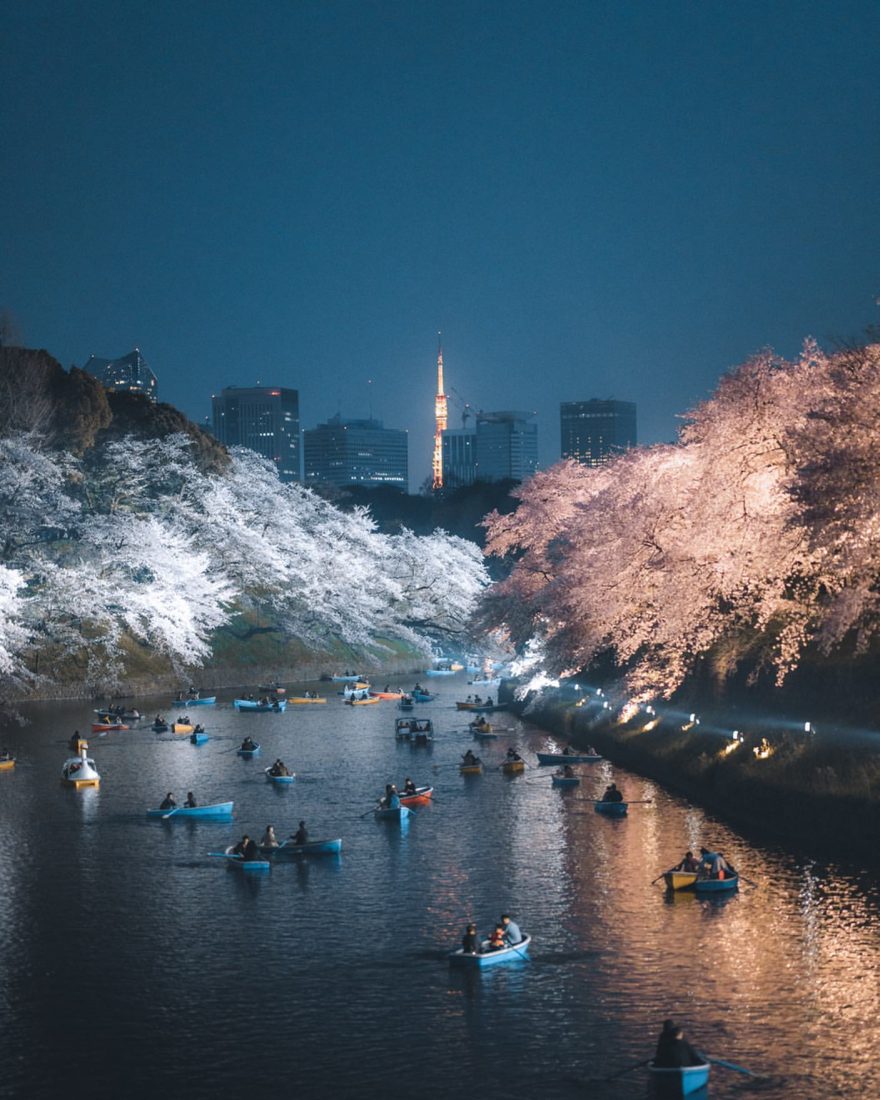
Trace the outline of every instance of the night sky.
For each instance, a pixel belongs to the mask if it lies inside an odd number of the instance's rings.
[[[452,427],[460,424],[459,397],[479,408],[537,410],[543,466],[559,458],[559,402],[597,396],[637,401],[642,443],[674,439],[678,414],[710,392],[723,372],[766,345],[791,356],[810,334],[827,346],[859,337],[880,315],[880,5],[875,2],[780,3],[528,2],[392,2],[7,0],[2,6],[0,89],[0,305],[13,313],[27,345],[45,347],[66,366],[140,347],[159,378],[160,396],[199,421],[210,412],[210,394],[226,385],[276,384],[299,388],[304,428],[335,414],[382,417],[388,427],[409,428],[412,488],[429,474],[437,330],[442,328]]]

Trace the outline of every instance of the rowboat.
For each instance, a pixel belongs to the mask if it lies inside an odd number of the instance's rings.
[[[621,801],[615,802],[599,800],[595,802],[594,808],[597,813],[612,817],[622,817],[626,815],[628,811],[628,803]]]
[[[367,696],[365,697],[353,697],[345,699],[346,705],[359,706],[374,704],[378,704],[382,701],[378,698]]]
[[[240,855],[234,853],[232,849],[236,846],[229,846],[225,851],[228,862],[240,868],[244,873],[251,874],[257,874],[267,872],[271,869],[271,864],[269,860],[261,859],[245,859]]]
[[[173,722],[171,725],[171,732],[177,734],[189,734],[194,732],[195,727],[192,723],[180,722]]]
[[[261,694],[276,695],[282,695],[286,694],[286,689],[277,682],[273,684],[264,684],[258,685],[258,690]]]
[[[482,762],[478,762],[473,764],[460,764],[459,767],[460,774],[465,775],[477,775],[482,773]]]
[[[668,889],[675,891],[689,889],[695,885],[697,878],[697,872],[686,872],[672,869],[664,873],[663,878]]]
[[[80,740],[80,754],[67,759],[62,768],[61,782],[66,785],[78,789],[88,787],[98,787],[100,783],[100,777],[93,759],[87,755],[89,746],[85,740]]]
[[[451,965],[470,967],[479,969],[500,963],[525,959],[532,936],[524,934],[523,938],[518,944],[512,945],[493,951],[489,950],[489,940],[483,940],[479,953],[467,953],[461,948],[448,954],[448,958]]]
[[[509,760],[502,763],[501,770],[506,774],[517,774],[523,772],[525,769],[525,762],[522,760]]]
[[[433,724],[430,719],[412,719],[410,722],[415,724],[415,729],[411,729],[411,741],[413,745],[426,745],[432,742],[434,738]]]
[[[211,696],[207,697],[201,697],[181,698],[173,700],[173,705],[183,707],[189,708],[193,706],[206,705],[212,705],[216,703],[216,696]]]
[[[709,1062],[700,1065],[681,1067],[659,1067],[649,1064],[648,1068],[651,1081],[659,1095],[666,1096],[687,1096],[702,1088],[708,1083],[710,1068]]]
[[[406,693],[401,690],[393,691],[379,691],[369,690],[369,696],[384,699],[394,699],[399,700],[403,698]]]
[[[92,732],[104,732],[128,730],[129,726],[121,722],[105,723],[92,723]]]
[[[501,736],[501,732],[493,731],[491,725],[487,724],[484,728],[472,725],[469,727],[474,737],[483,740],[497,739]]]
[[[394,821],[398,822],[402,824],[412,815],[412,811],[407,807],[402,805],[398,808],[388,808],[379,806],[374,811],[374,815],[377,820]]]
[[[287,840],[272,850],[273,854],[283,858],[301,856],[338,854],[341,850],[342,844],[341,837],[336,839],[316,840],[297,845]],[[261,849],[264,853],[268,849]]]
[[[121,722],[134,721],[139,721],[143,716],[136,710],[127,711],[120,709],[116,710],[100,709],[96,709],[92,712],[99,716],[99,721]]]
[[[0,759],[0,771],[7,771],[12,770],[15,766],[15,757],[9,757],[4,759]]]
[[[330,679],[334,682],[357,683],[362,682],[362,678],[357,674],[347,674],[343,675],[333,675]],[[368,686],[366,682],[363,682],[363,686]]]
[[[422,786],[416,788],[415,793],[408,794],[402,793],[398,794],[402,805],[407,807],[428,805],[432,797],[434,788],[431,786]]]
[[[231,819],[233,810],[234,802],[230,801],[215,804],[211,804],[194,807],[177,807],[171,810],[161,809],[151,809],[146,812],[148,817],[166,819],[175,818]]]
[[[254,748],[249,748],[241,747],[237,750],[237,754],[245,758],[252,758],[260,753],[261,747],[258,743],[254,743]]]
[[[234,704],[235,708],[239,710],[245,710],[259,712],[269,712],[271,711],[282,712],[286,709],[287,701],[282,699],[269,702],[264,702],[255,700],[235,699]]]
[[[454,675],[453,669],[435,668],[425,670],[425,675],[432,676],[449,676]]]
[[[286,775],[275,775],[271,774],[271,766],[264,770],[268,780],[274,783],[283,785],[293,783],[296,777],[294,773]]]
[[[411,693],[413,700],[421,703],[434,701],[437,695],[427,692],[414,690]]]
[[[308,697],[292,696],[287,701],[293,705],[326,704],[327,700],[326,697]]]
[[[694,887],[697,893],[717,893],[733,891],[738,888],[739,875],[735,871],[724,878],[697,878]]]
[[[591,763],[600,761],[604,758],[597,754],[575,754],[553,753],[539,753],[537,755],[538,764],[543,765],[558,764],[556,765]]]
[[[412,698],[408,696],[404,696],[399,701],[397,705],[401,711],[413,711],[415,704]]]
[[[169,728],[168,722],[155,722],[151,725],[151,729],[155,732],[167,732]]]
[[[478,704],[466,701],[456,701],[455,705],[458,711],[466,711],[488,713],[493,713],[506,710],[508,704],[498,703],[493,704],[483,703]]]
[[[467,681],[469,686],[484,687],[489,687],[498,686],[500,683],[500,678],[480,678]]]
[[[207,733],[194,731],[190,736],[191,743],[195,745],[201,745],[205,743],[210,739]]]
[[[553,775],[551,778],[552,782],[551,785],[557,787],[573,787],[580,784],[580,778],[576,776]]]

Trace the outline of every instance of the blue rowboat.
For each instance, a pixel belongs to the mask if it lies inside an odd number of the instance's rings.
[[[155,732],[167,732],[169,729],[169,724],[166,722],[156,723],[155,721],[150,728]]]
[[[504,962],[522,960],[526,957],[531,939],[530,934],[525,934],[519,943],[494,951],[488,950],[489,940],[482,941],[480,952],[476,953],[467,953],[461,948],[450,953],[448,958],[451,965],[482,969],[482,968]]]
[[[594,807],[596,812],[611,817],[621,817],[626,816],[628,809],[628,803],[624,802],[616,802],[596,801]]]
[[[597,754],[574,754],[552,753],[539,753],[536,754],[539,765],[562,764],[560,765],[590,763],[601,761],[603,758]]]
[[[403,805],[398,808],[391,808],[377,807],[374,811],[374,815],[377,820],[394,821],[402,824],[412,815],[412,811]]]
[[[244,758],[249,759],[254,757],[260,753],[262,747],[258,744],[255,744],[253,748],[247,748],[241,747],[237,750],[237,754]]]
[[[693,885],[697,893],[716,893],[733,891],[738,888],[738,883],[739,877],[738,873],[734,872],[722,879],[710,878],[702,879],[698,878]]]
[[[648,1066],[650,1078],[653,1085],[657,1086],[657,1091],[660,1095],[669,1096],[688,1096],[707,1085],[709,1078],[710,1064],[706,1063],[693,1066],[681,1067],[657,1067],[652,1064]]]
[[[433,702],[437,695],[431,693],[420,691],[413,691],[411,694],[413,698],[416,702]]]
[[[276,784],[289,784],[293,783],[296,777],[294,773],[287,775],[275,775],[271,774],[271,767],[265,769],[265,773],[268,780]]]
[[[571,787],[579,785],[580,781],[579,777],[575,776],[570,777],[554,775],[552,778],[552,786],[561,787]]]
[[[330,679],[334,682],[358,682],[364,680],[363,676],[356,674],[347,674],[343,675],[333,675]]]
[[[147,816],[153,818],[166,818],[170,819],[185,818],[228,819],[232,817],[234,801],[220,803],[193,807],[178,807],[173,810],[153,809],[147,811]]]
[[[173,701],[172,706],[177,707],[191,707],[201,705],[212,705],[216,703],[216,696],[202,697],[182,699],[177,699]]]
[[[258,712],[282,712],[286,710],[287,700],[280,699],[266,703],[254,700],[234,699],[234,705],[236,709]]]
[[[341,838],[309,841],[304,844],[297,845],[287,840],[273,850],[274,854],[282,858],[300,856],[337,854],[341,851],[342,843]]]
[[[210,739],[207,733],[194,731],[190,736],[191,743],[195,745],[201,745],[205,743]]]
[[[239,855],[233,853],[232,848],[235,846],[231,846],[224,850],[228,863],[237,866],[244,874],[258,874],[270,871],[271,864],[269,860],[261,859],[244,859]]]

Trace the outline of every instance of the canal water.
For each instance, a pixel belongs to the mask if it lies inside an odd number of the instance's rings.
[[[237,714],[227,692],[215,707],[193,708],[212,738],[203,746],[143,727],[89,739],[103,781],[99,790],[75,792],[58,784],[68,736],[92,721],[90,704],[41,704],[27,708],[28,724],[2,730],[19,763],[0,778],[0,1097],[188,1098],[375,1097],[403,1091],[430,1097],[643,1097],[648,1093],[644,1069],[601,1081],[650,1055],[663,1018],[675,1016],[702,1050],[762,1075],[760,1080],[715,1067],[707,1094],[714,1098],[880,1096],[880,942],[877,875],[816,861],[807,853],[757,845],[657,785],[602,763],[577,768],[584,780],[574,792],[551,788],[548,768],[536,768],[535,752],[555,744],[549,735],[502,714],[492,719],[506,730],[499,742],[475,746],[488,767],[480,777],[460,777],[455,763],[473,742],[452,703],[472,689],[463,675],[436,682],[440,698],[415,710],[433,719],[437,739],[429,750],[394,741],[395,703],[345,707],[329,684],[326,706],[289,707],[285,714]],[[208,854],[271,823],[282,838],[302,819],[314,837],[342,837],[341,856],[280,864],[256,881]],[[721,850],[755,884],[719,901],[665,893],[651,879],[701,843]],[[450,969],[446,958],[471,918],[485,931],[506,910],[534,937],[530,959],[475,974]],[[405,829],[374,820],[369,810],[386,782],[406,778],[435,785],[435,800]],[[170,789],[180,803],[190,789],[201,802],[235,799],[234,823],[148,820],[145,814]],[[626,819],[605,820],[589,802],[612,777],[634,803]],[[498,768],[508,744],[518,745],[531,767],[510,778]],[[283,789],[267,783],[263,769],[278,756],[298,775]],[[263,745],[261,757],[244,761],[235,751],[248,732]],[[167,700],[137,700],[141,709],[177,714]]]

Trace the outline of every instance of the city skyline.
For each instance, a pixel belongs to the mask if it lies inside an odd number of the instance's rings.
[[[451,427],[460,424],[461,406],[533,408],[541,423],[541,466],[557,458],[554,425],[561,401],[614,397],[638,402],[642,443],[672,440],[684,413],[711,393],[722,373],[767,346],[791,357],[811,335],[827,346],[857,339],[878,317],[880,235],[876,191],[880,102],[873,45],[880,34],[880,10],[871,4],[712,8],[560,4],[553,19],[533,3],[388,6],[368,3],[265,5],[259,14],[221,3],[207,19],[196,9],[97,0],[86,9],[35,0],[7,12],[2,116],[0,304],[15,316],[27,345],[47,348],[67,367],[105,349],[142,346],[163,381],[162,397],[199,422],[210,411],[205,396],[222,385],[253,386],[260,379],[299,390],[304,408],[357,417],[373,402],[387,421],[410,431],[413,488],[431,474],[435,336],[442,329]],[[121,56],[148,80],[107,81],[107,58]]]

